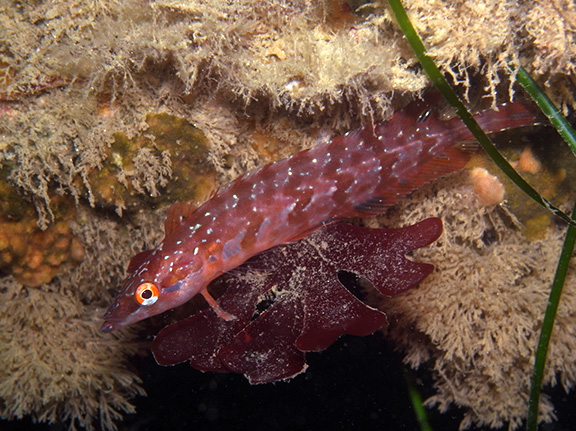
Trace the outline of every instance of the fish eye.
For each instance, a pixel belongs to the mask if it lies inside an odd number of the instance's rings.
[[[137,288],[135,292],[135,298],[138,303],[145,306],[154,304],[157,300],[159,296],[159,290],[157,286],[150,282],[145,282],[140,284]]]

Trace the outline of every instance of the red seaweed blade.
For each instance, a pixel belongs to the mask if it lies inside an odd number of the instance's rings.
[[[326,349],[342,334],[368,335],[387,323],[385,314],[357,299],[338,279],[338,272],[342,270],[352,272],[369,280],[380,293],[387,296],[396,295],[416,285],[434,270],[432,265],[410,261],[404,255],[410,251],[429,244],[438,238],[442,229],[441,220],[432,218],[414,225],[398,229],[370,229],[343,223],[330,225],[306,239],[293,244],[276,247],[265,252],[246,264],[248,271],[238,271],[226,280],[227,291],[218,299],[222,308],[236,316],[237,320],[227,321],[220,318],[209,308],[161,330],[152,345],[152,352],[160,365],[171,365],[187,361],[195,368],[204,371],[243,373],[252,383],[265,383],[293,377],[306,369],[305,352]]]

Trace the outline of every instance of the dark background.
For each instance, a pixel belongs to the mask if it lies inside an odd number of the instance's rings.
[[[119,425],[119,431],[240,430],[378,430],[419,431],[419,427],[406,389],[405,370],[398,355],[377,335],[366,337],[344,336],[324,352],[308,354],[309,369],[289,382],[251,386],[243,376],[227,374],[201,373],[184,364],[172,367],[159,367],[151,356],[139,359],[135,365],[143,379],[148,396],[136,399],[137,414],[127,415]],[[558,416],[557,422],[539,427],[543,431],[576,430],[576,397],[573,392],[567,396],[561,388],[551,392]],[[457,431],[463,412],[455,408],[442,415],[435,409],[428,409],[429,418],[433,431]],[[0,431],[64,431],[68,427],[62,424],[33,424],[28,420],[16,421],[0,421]],[[423,398],[433,394],[433,381],[428,371],[408,372],[416,381]],[[477,431],[484,428],[472,428]]]

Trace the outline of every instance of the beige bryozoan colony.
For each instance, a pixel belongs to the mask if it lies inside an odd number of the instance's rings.
[[[29,415],[37,421],[60,421],[90,429],[96,417],[105,429],[114,429],[114,420],[132,409],[129,399],[141,393],[136,375],[127,367],[128,358],[137,351],[135,328],[109,336],[98,333],[99,317],[109,302],[123,274],[126,259],[161,238],[158,212],[152,209],[171,183],[181,161],[174,148],[156,149],[147,115],[165,113],[189,129],[194,125],[206,135],[210,150],[203,161],[210,165],[217,185],[223,184],[262,163],[321,141],[366,121],[381,121],[408,99],[429,87],[383,2],[300,1],[140,1],[130,0],[13,2],[0,0],[0,191],[2,195],[0,223],[34,234],[30,217],[46,232],[53,232],[61,218],[56,201],[75,211],[65,231],[67,240],[81,244],[83,252],[71,253],[71,260],[53,265],[40,248],[21,252],[8,238],[0,237],[1,268],[0,359],[0,415],[6,419]],[[575,67],[575,5],[568,1],[519,2],[515,1],[444,2],[419,1],[404,2],[435,59],[471,92],[495,95],[500,81],[506,81],[506,58],[516,59],[545,80],[557,101],[573,106],[573,95],[566,89]],[[481,390],[500,383],[501,375],[490,374],[480,360],[475,370],[464,370],[474,377],[477,398],[460,398],[463,383],[456,367],[444,372],[435,402],[442,406],[451,401],[479,412],[495,395]],[[488,361],[488,352],[449,351],[439,358],[422,350],[412,351],[405,339],[407,358],[414,364],[433,356],[440,371],[451,358],[466,360],[475,354]],[[33,269],[38,264],[50,266],[51,281],[28,283],[12,263],[18,261],[18,268]],[[508,353],[511,340],[535,337],[526,333],[513,337],[505,332],[500,339],[485,339]],[[522,411],[512,407],[507,411],[495,409],[492,422],[522,417]],[[451,224],[448,212],[443,217],[455,237],[472,222]],[[566,346],[557,343],[551,361],[561,362]],[[465,216],[480,223],[486,210],[480,207]],[[573,385],[573,370],[561,370],[565,386]],[[522,238],[511,233],[512,247],[527,247]],[[422,309],[422,319],[440,315],[436,309]],[[477,250],[465,250],[471,241],[459,256],[477,259]],[[528,271],[534,261],[518,262],[518,271]],[[452,335],[437,333],[427,335],[435,341]],[[517,355],[529,353],[529,348],[519,343]],[[534,331],[538,320],[519,326]],[[472,323],[461,321],[463,335]],[[498,89],[506,96],[509,87],[506,83]],[[111,172],[104,182],[97,172]],[[28,203],[36,211],[19,210]],[[515,382],[528,378],[517,373]],[[441,277],[440,270],[429,283]]]
[[[498,428],[508,422],[510,429],[518,429],[526,415],[534,355],[539,332],[563,237],[563,230],[549,229],[543,238],[529,241],[517,227],[511,227],[509,214],[494,205],[484,206],[466,182],[466,173],[426,187],[405,200],[386,217],[379,220],[383,224],[406,225],[430,216],[442,217],[445,232],[433,247],[419,250],[413,258],[435,264],[436,270],[419,287],[399,297],[383,300],[381,306],[392,322],[386,333],[405,355],[405,361],[413,367],[427,366],[435,369],[437,394],[426,401],[427,405],[436,406],[443,412],[454,404],[468,410],[460,427],[466,429],[476,424]],[[553,386],[560,383],[567,391],[576,384],[574,333],[576,329],[576,272],[573,264],[565,288],[554,331],[544,383]],[[545,396],[541,403],[541,417],[549,422],[555,418],[553,406]]]

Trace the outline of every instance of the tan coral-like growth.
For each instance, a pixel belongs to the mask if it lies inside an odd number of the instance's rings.
[[[505,195],[505,190],[504,186],[497,176],[491,174],[484,168],[478,167],[471,170],[469,174],[470,182],[475,192],[484,206],[489,206],[502,203]]]
[[[19,418],[30,416],[34,421],[66,423],[71,430],[80,429],[95,430],[95,421],[99,420],[99,429],[108,430],[116,429],[115,421],[134,410],[130,399],[144,393],[139,378],[128,365],[128,359],[144,348],[137,340],[137,325],[107,336],[100,331],[101,317],[122,272],[116,263],[123,261],[126,252],[132,254],[158,239],[157,216],[145,221],[139,220],[140,229],[131,231],[105,218],[99,218],[81,211],[72,225],[73,232],[82,242],[86,251],[86,257],[75,270],[61,274],[49,284],[38,287],[25,287],[8,277],[3,278],[0,293],[0,361],[3,365],[0,375],[0,415],[4,418]]]
[[[435,405],[444,412],[453,404],[467,409],[460,428],[466,429],[476,424],[498,427],[508,422],[511,430],[518,428],[526,414],[534,352],[562,238],[561,232],[550,231],[543,240],[528,241],[521,232],[509,227],[501,218],[498,207],[483,207],[470,188],[456,185],[462,180],[453,178],[416,193],[391,214],[384,223],[411,224],[426,217],[438,216],[443,219],[445,227],[443,235],[435,246],[419,250],[416,259],[435,264],[436,271],[416,289],[382,302],[381,306],[389,315],[391,323],[388,334],[405,354],[405,361],[415,368],[428,362],[436,372],[436,394],[427,400],[427,405]],[[559,381],[567,391],[576,384],[576,364],[574,360],[576,316],[576,272],[573,267],[566,284],[554,332],[545,375],[545,384],[555,385]],[[548,422],[554,418],[554,409],[546,396],[541,403],[541,417]]]
[[[574,59],[576,55],[576,5],[571,0],[552,0],[543,2],[536,8],[531,9],[527,16],[526,30],[534,39],[535,50],[536,54],[533,66],[537,73],[545,75],[551,71],[568,75],[573,74],[576,70]]]
[[[126,332],[116,337],[105,336],[98,330],[101,310],[82,304],[77,295],[47,288],[23,288],[12,282],[4,282],[0,298],[0,309],[2,333],[0,337],[0,358],[3,365],[0,371],[0,415],[5,418],[20,418],[32,414],[34,421],[49,422],[69,422],[71,431],[78,428],[92,430],[94,417],[99,417],[103,429],[114,429],[114,421],[124,413],[135,411],[128,399],[143,394],[139,378],[125,368],[127,359],[137,351],[138,345],[130,342]]]

